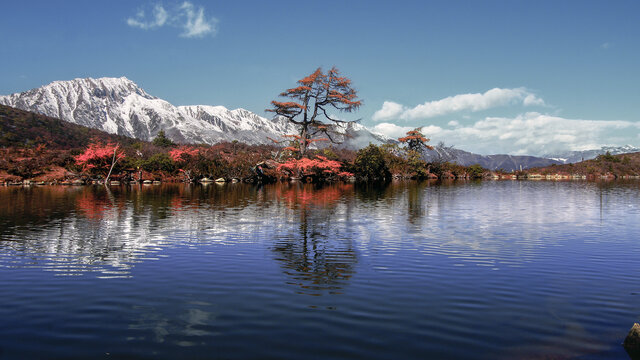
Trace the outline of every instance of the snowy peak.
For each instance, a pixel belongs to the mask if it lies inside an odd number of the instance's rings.
[[[171,112],[170,104],[147,93],[126,77],[110,78],[80,78],[68,81],[55,81],[42,87],[24,92],[0,97],[0,103],[24,110],[37,112],[42,114],[85,126],[95,128],[112,133],[144,139],[158,131],[150,116],[151,112]]]
[[[85,99],[88,95],[100,98],[107,98],[113,100],[117,100],[122,99],[133,94],[149,99],[154,99],[156,98],[148,94],[132,81],[125,77],[115,78],[104,77],[99,79],[87,78],[78,78],[68,81],[55,81],[45,86],[22,93],[10,95],[14,97],[27,96],[58,96],[70,94],[84,95]]]

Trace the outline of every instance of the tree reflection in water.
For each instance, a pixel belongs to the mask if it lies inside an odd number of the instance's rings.
[[[318,187],[311,184],[295,184],[284,184],[276,189],[277,196],[297,215],[298,223],[291,233],[280,239],[275,243],[273,250],[276,254],[276,260],[280,261],[285,272],[294,281],[290,283],[301,287],[300,293],[319,297],[325,293],[338,293],[352,276],[357,259],[354,243],[349,234],[349,210],[354,186],[350,184],[334,184]]]

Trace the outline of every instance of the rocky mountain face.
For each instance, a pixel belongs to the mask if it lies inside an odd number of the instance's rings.
[[[222,106],[175,106],[166,101],[150,95],[126,77],[121,78],[77,79],[69,81],[57,81],[44,86],[24,92],[0,97],[0,104],[38,113],[114,134],[123,135],[147,141],[152,140],[160,130],[164,130],[168,137],[179,143],[204,143],[209,144],[236,140],[251,144],[264,144],[272,142],[268,138],[279,139],[283,134],[297,134],[297,128],[285,119],[278,117],[267,119],[244,109],[230,110]],[[339,133],[337,140],[344,141],[343,147],[358,148],[369,143],[380,143],[393,141],[383,135],[373,133],[360,124],[355,123],[335,130]]]

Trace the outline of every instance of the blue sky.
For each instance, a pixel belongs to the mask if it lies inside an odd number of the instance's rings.
[[[203,104],[245,108],[262,115],[277,94],[320,66],[328,68],[334,65],[352,80],[365,104],[351,119],[360,118],[363,124],[394,137],[416,126],[425,126],[424,132],[436,142],[441,140],[466,150],[487,153],[539,154],[567,148],[579,149],[608,144],[640,146],[640,2],[636,1],[220,1],[25,1],[3,2],[0,29],[3,41],[0,50],[0,95],[24,91],[55,81],[83,77],[126,76],[150,93],[176,105]]]

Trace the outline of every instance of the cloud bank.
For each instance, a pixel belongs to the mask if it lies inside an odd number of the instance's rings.
[[[482,154],[494,154],[503,153],[517,155],[534,155],[538,156],[559,151],[570,150],[583,150],[599,148],[606,145],[636,144],[640,137],[640,122],[569,119],[533,112],[528,112],[512,118],[504,117],[488,117],[469,125],[463,125],[454,121],[450,122],[448,127],[433,126],[423,127],[423,133],[434,141],[441,141],[465,150]],[[414,128],[401,126],[390,123],[381,123],[375,126],[373,130],[391,137],[396,138]]]
[[[375,121],[388,121],[393,119],[408,120],[413,120],[424,119],[465,111],[475,112],[485,110],[496,107],[514,104],[519,104],[524,106],[545,105],[543,100],[524,88],[517,88],[509,89],[495,88],[489,90],[484,93],[477,93],[461,94],[434,101],[429,101],[411,108],[405,106],[391,101],[384,101],[381,109],[375,112],[372,118]]]
[[[212,17],[206,18],[204,7],[196,7],[192,2],[185,1],[181,5],[174,9],[167,10],[162,4],[157,4],[152,8],[151,16],[147,16],[144,10],[139,10],[134,17],[129,17],[126,22],[129,26],[146,30],[151,30],[166,26],[164,25],[183,29],[179,36],[189,38],[201,38],[208,35],[215,35],[217,29],[216,27],[218,20]]]

